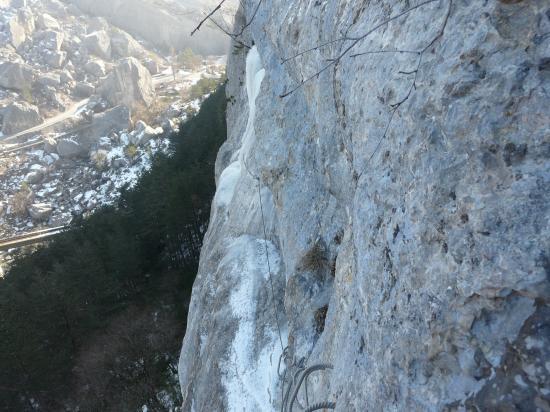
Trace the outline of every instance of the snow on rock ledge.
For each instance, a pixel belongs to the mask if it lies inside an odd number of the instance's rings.
[[[189,320],[179,365],[179,375],[185,399],[184,410],[225,410],[239,412],[243,410],[275,410],[277,395],[280,391],[277,380],[277,362],[282,351],[274,309],[279,306],[282,295],[277,296],[279,303],[275,304],[269,292],[269,267],[276,284],[283,282],[277,245],[264,238],[264,232],[260,228],[261,217],[257,183],[244,159],[256,140],[254,126],[257,100],[265,72],[262,67],[258,48],[254,47],[249,51],[246,61],[246,81],[248,116],[246,128],[239,138],[239,148],[234,151],[231,162],[220,175],[213,204],[210,228],[206,236],[202,255],[215,253],[218,257],[214,260],[203,259],[209,266],[201,268],[201,273],[209,273],[205,276],[198,275],[191,303],[193,313],[202,314]],[[218,365],[200,379],[211,379],[218,387],[218,393],[223,395],[212,398],[211,394],[193,395],[195,383],[191,381],[209,361],[213,353],[219,358]],[[248,206],[239,210],[248,216],[244,219],[237,213],[218,213],[218,209],[226,210],[234,201],[239,202],[249,198]],[[262,200],[265,204],[264,216],[269,222],[273,217],[272,196],[263,189]],[[207,312],[224,324],[210,332],[208,326],[201,321],[201,316],[207,316]],[[255,223],[252,230],[239,225],[252,219]],[[227,289],[223,296],[219,296],[215,290]],[[263,305],[272,303],[272,310],[266,310]],[[253,303],[260,301],[262,305],[258,307]]]

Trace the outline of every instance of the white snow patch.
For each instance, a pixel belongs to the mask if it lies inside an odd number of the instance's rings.
[[[249,114],[246,129],[242,139],[242,146],[238,152],[239,158],[242,162],[244,162],[249,153],[251,147],[255,139],[255,133],[254,124],[256,112],[256,100],[259,94],[261,88],[261,84],[265,75],[265,71],[262,67],[261,59],[256,46],[255,46],[248,52],[246,63],[246,84],[249,109]]]
[[[222,173],[219,180],[218,185],[214,199],[216,206],[224,206],[228,205],[231,201],[233,197],[237,183],[241,175],[241,166],[239,161],[235,161],[228,166]]]
[[[281,353],[278,337],[276,331],[272,330],[259,354],[255,353],[254,343],[260,340],[256,335],[260,329],[256,324],[256,311],[259,292],[268,287],[269,274],[266,256],[264,240],[245,235],[232,240],[227,248],[227,252],[221,262],[219,267],[235,281],[236,286],[232,291],[230,299],[230,305],[233,315],[239,319],[238,328],[231,346],[230,355],[223,368],[225,372],[222,382],[225,387],[228,401],[228,410],[238,412],[245,411],[274,410],[273,403],[278,396],[277,385],[277,361]],[[272,273],[279,273],[280,258],[276,247],[268,240],[267,245]]]

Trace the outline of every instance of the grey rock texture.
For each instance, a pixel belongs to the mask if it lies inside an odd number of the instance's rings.
[[[64,62],[65,62],[67,57],[67,53],[62,51],[53,51],[49,53],[47,53],[44,57],[44,61],[48,66],[59,69],[63,67]]]
[[[137,105],[142,105],[149,106],[154,99],[155,94],[151,74],[136,58],[130,57],[120,61],[116,68],[110,73],[100,87],[99,90],[102,96],[112,104],[124,104],[131,108]]]
[[[311,375],[308,399],[335,401],[337,411],[546,410],[550,409],[550,332],[549,229],[550,131],[549,104],[550,15],[547,1],[452,1],[445,31],[439,36],[450,2],[436,0],[405,14],[412,2],[290,1],[262,3],[242,40],[256,45],[265,74],[254,106],[250,75],[245,77],[245,49],[231,54],[228,69],[228,139],[220,151],[216,165],[217,190],[194,287],[179,368],[185,410],[279,410],[283,383],[276,373],[280,350],[276,313],[281,327],[287,376],[295,374],[298,365],[333,364],[333,369]],[[328,60],[344,52],[355,40],[334,40],[360,37],[388,18],[405,13],[358,42],[335,65]],[[236,24],[252,19],[256,3],[245,1]],[[287,97],[279,97],[320,70],[320,74]],[[329,41],[327,45],[282,63],[282,59]],[[269,280],[265,249],[269,252],[274,295]],[[303,389],[297,398],[305,404]]]
[[[47,221],[53,212],[53,208],[51,204],[43,203],[35,203],[28,207],[29,216],[30,215],[34,222],[40,222]]]
[[[109,35],[103,30],[99,30],[101,31],[96,31],[89,34],[84,37],[83,42],[89,53],[93,54],[99,57],[107,60],[111,58],[111,44]]]
[[[26,39],[25,27],[21,24],[18,17],[14,17],[7,23],[7,29],[10,37],[11,43],[17,50],[20,46],[24,43]]]
[[[59,155],[64,158],[69,158],[84,157],[88,155],[88,149],[74,138],[62,138],[57,141],[57,145],[56,150]]]
[[[34,78],[34,73],[31,67],[23,63],[5,61],[7,62],[0,63],[0,87],[21,91],[30,90],[31,85]]]
[[[79,97],[88,97],[95,93],[95,87],[92,85],[88,83],[82,82],[77,82],[75,86],[74,91],[75,95]]]
[[[59,23],[55,18],[50,15],[46,13],[41,13],[37,16],[36,20],[36,24],[40,29],[47,30],[53,30],[58,31],[62,28],[61,27]]]
[[[27,7],[28,8],[23,8],[19,9],[17,15],[19,23],[23,26],[26,35],[30,35],[34,32],[35,28],[35,23],[34,16],[31,9]]]
[[[121,30],[115,30],[111,35],[111,48],[114,55],[121,58],[128,57],[134,57],[138,58],[144,56],[146,53],[144,49],[132,36],[125,32]]]
[[[126,107],[121,105],[95,115],[94,116],[90,125],[82,130],[78,134],[78,141],[88,150],[89,150],[98,144],[101,137],[109,136],[112,133],[116,133],[130,128],[131,124],[130,110]]]
[[[5,135],[9,135],[30,128],[39,124],[42,122],[42,118],[37,107],[31,104],[24,102],[19,103],[17,102],[12,102],[4,111],[4,117],[2,129],[2,133]]]
[[[101,78],[99,77],[104,77],[106,73],[106,69],[105,64],[103,61],[96,59],[92,59],[88,62],[84,65],[84,69],[87,71],[86,72],[96,77]]]
[[[39,41],[42,41],[44,46],[49,50],[56,51],[60,51],[63,44],[64,38],[64,34],[57,30],[45,30],[36,34],[35,39]]]

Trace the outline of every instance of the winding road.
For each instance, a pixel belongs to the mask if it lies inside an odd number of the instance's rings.
[[[66,226],[59,226],[57,227],[49,228],[28,233],[21,235],[16,236],[9,238],[0,240],[0,251],[3,251],[28,245],[38,243],[45,241],[54,236],[60,233],[68,227]]]
[[[4,144],[11,141],[23,136],[39,132],[45,128],[50,127],[59,123],[65,120],[74,116],[87,105],[90,99],[86,98],[76,103],[64,112],[57,115],[46,120],[39,125],[27,129],[11,135],[0,138],[0,144]]]

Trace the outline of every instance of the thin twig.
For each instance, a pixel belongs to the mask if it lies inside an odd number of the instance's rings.
[[[219,11],[226,0],[222,0],[219,4],[206,15],[193,30],[191,33],[191,37],[199,30],[206,21],[210,20],[224,33],[240,44],[249,48],[251,47],[237,40],[252,23],[258,12],[259,8],[263,1],[264,0],[259,0],[256,6],[250,19],[242,26],[238,32],[233,33],[226,29],[225,29],[212,18],[214,14]],[[240,2],[242,8],[244,9],[244,3]]]
[[[210,17],[210,21],[220,30],[227,35],[231,37],[232,37],[233,41],[248,49],[252,48],[239,39],[235,37],[230,33],[222,26],[212,17]]]
[[[341,59],[361,41],[380,28],[401,17],[419,8],[441,0],[427,0],[401,12],[389,18],[378,24],[360,36],[356,37],[344,37],[340,39],[336,39],[326,43],[319,45],[304,52],[312,51],[331,43],[338,41],[352,41],[352,43],[343,50],[337,57],[330,59],[328,64],[324,66],[321,70],[303,80],[296,86],[288,92],[284,93],[279,97],[283,98],[286,97],[293,93],[302,87],[307,83],[318,76]],[[289,57],[287,61],[291,59],[295,57]],[[301,55],[299,52],[296,57]],[[430,43],[433,44],[435,40]]]
[[[381,50],[367,51],[349,55],[351,58],[355,58],[360,56],[372,54],[392,53],[415,54],[420,54],[421,51],[417,50],[402,50],[397,49],[393,50]]]
[[[390,105],[390,112],[391,114],[384,131],[375,148],[367,160],[364,166],[358,176],[357,180],[358,182],[365,171],[369,163],[377,152],[388,133],[391,124],[395,114],[399,109],[409,98],[413,90],[416,89],[416,84],[422,61],[425,52],[444,34],[451,12],[453,0],[449,0],[447,12],[437,35],[431,40],[429,44],[419,51],[419,59],[415,70],[408,72],[402,71],[403,74],[414,74],[414,79],[406,95],[399,101]]]
[[[221,9],[222,5],[224,4],[226,0],[221,0],[221,2],[209,13],[202,19],[196,27],[192,30],[191,35],[192,36],[198,31],[199,31],[203,24],[213,16],[217,11]]]

